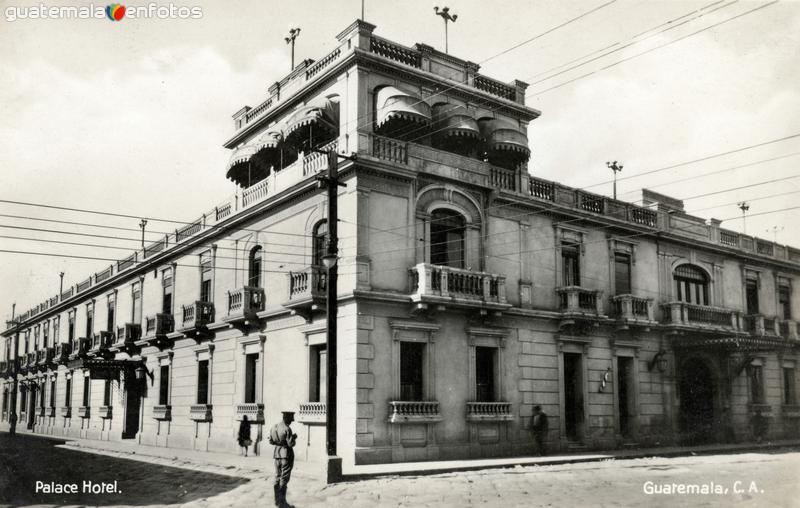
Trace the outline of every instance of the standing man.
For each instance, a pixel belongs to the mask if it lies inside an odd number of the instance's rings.
[[[537,405],[534,408],[534,414],[532,418],[532,423],[531,427],[536,445],[537,451],[540,456],[546,455],[545,441],[548,430],[548,416],[542,411],[541,406]]]
[[[281,507],[288,506],[286,499],[287,486],[290,478],[294,463],[294,452],[293,448],[296,444],[297,434],[294,434],[290,426],[294,419],[294,412],[288,411],[282,411],[282,421],[274,425],[270,431],[269,438],[270,444],[274,445],[274,451],[273,455],[275,467],[274,489],[275,501],[275,505]]]

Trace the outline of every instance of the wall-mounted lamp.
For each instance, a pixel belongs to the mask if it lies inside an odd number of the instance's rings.
[[[653,357],[648,364],[648,371],[652,371],[654,367],[658,368],[659,372],[665,372],[668,365],[668,361],[666,357],[667,352],[663,349],[658,352]]]
[[[599,388],[599,393],[604,393],[606,387],[610,380],[611,376],[611,367],[608,367],[606,371],[603,375]]]
[[[145,366],[143,362],[138,365],[135,370],[135,374],[136,380],[140,382],[144,380],[146,375],[151,381],[151,383],[154,382],[154,375],[152,371],[148,370]]]

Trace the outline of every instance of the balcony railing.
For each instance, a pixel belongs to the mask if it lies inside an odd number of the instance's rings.
[[[92,342],[90,352],[95,353],[106,350],[113,345],[114,341],[114,336],[113,332],[109,331],[101,331],[101,332],[94,334],[92,338]]]
[[[58,364],[66,362],[69,356],[71,347],[70,343],[60,343],[55,346],[54,358],[54,362]]]
[[[172,314],[160,313],[145,318],[146,325],[145,330],[145,337],[156,337],[165,335],[174,331],[174,320]]]
[[[262,288],[245,286],[241,288],[228,292],[227,320],[244,319],[254,319],[257,312],[264,311],[265,299],[264,291]]]
[[[559,307],[562,313],[592,315],[599,316],[603,314],[603,303],[602,299],[604,291],[587,289],[577,286],[556,287],[556,292],[559,298]]]
[[[242,191],[242,205],[246,207],[266,197],[268,193],[268,180],[265,179],[247,188]]]
[[[47,410],[46,412],[46,407],[41,406],[36,408],[36,416],[38,416],[42,417],[46,416]]]
[[[427,297],[449,298],[454,300],[506,304],[505,276],[425,263],[421,263],[410,269],[410,287],[413,300],[421,300]]]
[[[437,422],[443,420],[439,408],[439,401],[389,401],[389,423],[416,423]]]
[[[299,404],[298,422],[305,423],[326,423],[326,404],[323,402],[308,402]]]
[[[153,407],[153,418],[157,420],[171,420],[171,405],[157,405]]]
[[[512,404],[507,402],[467,402],[467,412],[466,417],[468,421],[478,422],[483,421],[508,421],[513,420],[512,408]]]
[[[612,296],[616,318],[631,321],[654,321],[654,302],[652,298],[643,298],[634,296],[629,294]]]
[[[37,352],[31,352],[27,354],[27,359],[26,364],[29,368],[31,367],[35,367],[35,366],[37,362]]]
[[[302,271],[296,272],[289,272],[289,297],[290,301],[311,298],[325,298],[326,294],[326,278],[327,276],[325,268],[316,266],[311,266]]]
[[[68,406],[61,408],[61,416],[65,418],[70,418],[71,416],[71,410],[72,408]]]
[[[190,405],[190,419],[194,421],[206,422],[212,420],[212,405],[208,404],[201,404],[197,405]]]
[[[404,164],[408,164],[408,144],[404,141],[373,135],[372,138],[372,148],[371,155],[376,158]]]
[[[90,407],[88,406],[80,406],[78,409],[78,417],[81,418],[89,418],[90,416]]]
[[[214,308],[212,302],[205,302],[197,301],[192,304],[182,306],[182,329],[186,330],[203,328],[214,321]]]
[[[141,324],[127,323],[125,325],[117,328],[116,341],[115,339],[114,345],[118,347],[132,344],[141,338]]]
[[[507,169],[492,166],[490,169],[490,184],[494,187],[505,190],[516,191],[517,187],[516,179],[517,175],[515,171]]]
[[[99,418],[104,419],[111,419],[113,414],[113,407],[111,406],[103,406],[99,407],[98,412]]]
[[[48,406],[46,410],[46,416],[51,417],[55,417],[56,415],[56,407],[52,406]]]
[[[245,415],[250,422],[264,422],[264,404],[258,403],[244,403],[236,405],[236,419],[241,421]]]
[[[682,325],[686,326],[691,325],[718,327],[735,330],[739,330],[738,317],[738,312],[728,309],[708,306],[704,306],[682,302],[671,302],[663,305],[665,312],[665,318],[668,323],[675,325]]]

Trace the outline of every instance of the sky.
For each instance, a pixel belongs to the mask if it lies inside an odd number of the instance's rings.
[[[138,220],[16,204],[8,201],[77,208],[180,221],[192,220],[236,191],[225,175],[229,152],[221,145],[233,132],[232,114],[245,105],[256,106],[266,98],[268,86],[288,73],[291,57],[283,39],[291,25],[302,27],[296,45],[297,58],[321,58],[335,46],[335,35],[360,15],[361,1],[171,1],[175,7],[201,7],[200,19],[91,19],[87,20],[19,19],[25,7],[91,5],[80,1],[19,1],[0,1],[0,287],[0,318],[9,319],[15,302],[18,314],[59,292],[59,272],[64,272],[64,288],[83,280],[111,262],[33,255],[29,252],[121,259],[139,244]],[[619,198],[636,202],[643,186],[684,200],[688,213],[722,219],[724,228],[743,231],[739,201],[750,201],[747,233],[800,247],[800,209],[777,211],[795,206],[800,190],[800,86],[800,0],[719,1],[541,0],[495,2],[456,0],[450,2],[365,0],[365,19],[376,25],[378,35],[410,46],[419,41],[444,49],[444,26],[432,7],[448,5],[459,18],[449,26],[449,53],[481,64],[482,73],[507,82],[517,78],[530,84],[526,104],[543,112],[530,126],[531,174],[607,195],[612,192],[607,161],[620,160]],[[149,221],[148,239],[176,227],[175,223]],[[99,224],[129,230],[36,221],[32,218]],[[18,238],[58,240],[82,245],[43,243]],[[53,231],[69,231],[99,236],[64,235]],[[138,1],[125,6],[146,6],[152,2]]]

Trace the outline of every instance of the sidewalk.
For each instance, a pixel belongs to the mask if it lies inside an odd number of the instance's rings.
[[[629,450],[616,450],[592,453],[561,454],[542,457],[521,457],[404,463],[388,464],[345,466],[344,475],[346,481],[386,476],[429,475],[453,472],[516,467],[514,466],[550,465],[632,459],[650,457],[669,457],[749,452],[791,447],[800,447],[800,440],[782,440],[759,444],[753,443],[717,444],[687,447],[666,447]],[[233,476],[264,477],[273,475],[272,454],[267,455],[243,457],[230,454],[155,447],[123,442],[98,441],[82,439],[66,441],[63,447],[92,453],[126,457],[131,459],[168,464],[172,466],[200,470]],[[311,480],[324,481],[324,464],[297,461],[293,474]]]

